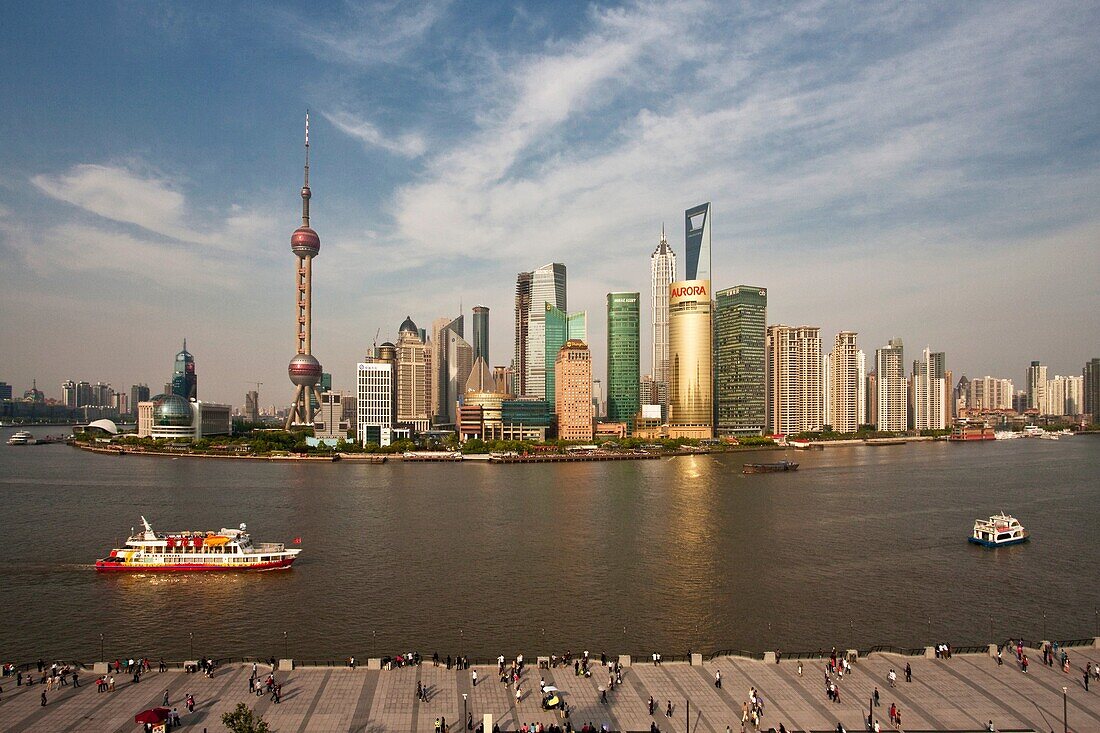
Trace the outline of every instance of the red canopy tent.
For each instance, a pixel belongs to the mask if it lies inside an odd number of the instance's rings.
[[[135,723],[142,724],[149,723],[156,724],[165,722],[168,718],[170,713],[170,709],[163,707],[155,707],[138,713],[135,717]]]

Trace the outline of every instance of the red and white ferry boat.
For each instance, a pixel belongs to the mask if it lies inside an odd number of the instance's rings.
[[[232,571],[264,571],[290,568],[301,549],[287,549],[284,544],[270,543],[253,543],[244,523],[237,529],[224,528],[217,532],[197,532],[157,533],[143,515],[141,519],[144,529],[128,538],[124,547],[111,550],[109,556],[95,561],[96,570],[101,572]]]

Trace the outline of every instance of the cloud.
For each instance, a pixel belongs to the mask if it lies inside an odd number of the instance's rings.
[[[346,3],[338,19],[318,22],[314,16],[307,20],[291,13],[283,17],[284,25],[294,31],[303,45],[312,53],[320,58],[354,66],[367,66],[396,63],[414,53],[419,43],[445,14],[450,4],[450,0],[427,0],[408,2],[388,1],[365,4]]]
[[[95,164],[80,164],[59,175],[38,174],[31,178],[32,184],[47,195],[113,221],[134,224],[152,232],[179,239],[194,241],[199,236],[183,225],[186,198],[165,178],[148,175],[143,176],[121,167]]]
[[[425,152],[427,147],[423,137],[408,132],[395,138],[387,138],[370,122],[345,111],[336,110],[331,112],[322,111],[322,115],[340,131],[360,141],[366,149],[377,147],[402,156],[413,158],[421,156]]]

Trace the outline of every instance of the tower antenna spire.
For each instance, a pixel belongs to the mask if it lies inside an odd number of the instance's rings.
[[[305,118],[305,152],[304,175],[304,183],[301,191],[301,195],[303,200],[302,219],[302,226],[309,227],[309,200],[311,196],[311,191],[309,185],[309,154],[310,150],[309,135],[309,112],[307,107]]]

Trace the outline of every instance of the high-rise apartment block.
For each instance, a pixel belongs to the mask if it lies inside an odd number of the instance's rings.
[[[1026,376],[1027,410],[1033,410],[1042,411],[1046,405],[1047,367],[1038,361],[1032,361],[1028,367]]]
[[[591,353],[584,341],[570,339],[561,347],[555,367],[555,410],[558,421],[558,435],[559,439],[581,441],[593,439],[593,431]]]
[[[767,292],[765,288],[747,285],[739,285],[719,291],[715,294],[714,315],[715,402],[717,415],[716,432],[723,436],[750,436],[762,434],[765,428],[766,416],[766,382]]]
[[[77,398],[76,383],[70,379],[61,384],[62,393],[61,402],[69,408],[73,408],[77,407]]]
[[[669,436],[705,439],[713,438],[712,306],[710,280],[686,280],[673,283],[670,287],[669,312]]]
[[[852,331],[842,331],[836,335],[830,361],[830,368],[828,376],[829,390],[828,394],[829,412],[829,422],[835,432],[850,433],[857,431],[860,423],[860,412],[859,397],[861,380],[859,351],[857,341],[857,333]]]
[[[876,349],[877,415],[877,429],[881,431],[904,432],[908,430],[908,391],[904,361],[904,349],[902,339],[894,338],[889,341],[887,346]]]
[[[944,352],[932,352],[926,347],[922,352],[922,358],[913,364],[912,379],[914,430],[943,430],[947,428],[949,420],[948,399],[948,383]]]
[[[988,375],[970,380],[966,386],[967,391],[966,402],[968,408],[978,410],[1013,410],[1014,385],[1011,379],[993,377]]]
[[[667,417],[668,385],[669,379],[669,287],[676,279],[676,255],[669,245],[662,226],[660,242],[651,256],[652,357],[652,380],[656,385],[657,395],[651,404],[661,404],[664,415]]]
[[[607,293],[607,417],[610,421],[625,422],[632,426],[640,407],[640,293],[636,292]]]
[[[1083,382],[1083,412],[1090,417],[1092,423],[1100,423],[1100,358],[1091,358],[1084,366],[1082,370]]]
[[[1046,385],[1044,410],[1043,414],[1055,416],[1075,416],[1084,412],[1084,376],[1068,376],[1056,375]]]
[[[767,428],[770,433],[787,435],[820,430],[823,424],[824,386],[820,332],[819,327],[773,325],[768,327],[766,340],[767,378]]]

